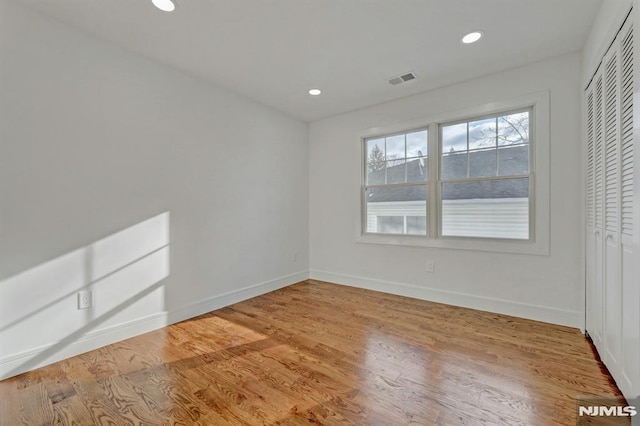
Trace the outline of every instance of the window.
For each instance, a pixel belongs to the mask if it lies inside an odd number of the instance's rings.
[[[366,233],[426,235],[427,225],[427,190],[426,185],[428,173],[427,140],[427,129],[423,129],[404,133],[365,140],[366,158],[365,162],[366,178],[364,193],[366,209]]]
[[[362,219],[357,240],[365,242],[542,254],[548,254],[548,217],[549,117],[548,92],[526,96],[518,100],[491,104],[439,117],[414,121],[368,132],[363,135],[363,151]]]
[[[530,160],[530,124],[531,109],[522,111],[514,111],[494,116],[454,123],[440,125],[441,144],[440,159],[440,199],[441,236],[449,236],[497,238],[530,240],[529,206]]]

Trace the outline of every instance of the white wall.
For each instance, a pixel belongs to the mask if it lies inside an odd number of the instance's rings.
[[[572,54],[462,83],[403,99],[311,123],[309,131],[310,184],[310,241],[311,277],[416,297],[579,327],[583,326],[584,308],[583,189],[581,164],[581,59],[580,54]],[[386,126],[423,116],[427,117],[476,105],[505,100],[543,90],[550,90],[551,211],[550,256],[512,254],[355,243],[358,225],[360,192],[360,133],[377,126]],[[426,260],[435,260],[435,273],[426,273]]]
[[[307,125],[250,101],[72,29],[8,0],[0,0],[0,325],[0,378],[120,339],[306,278],[308,267]],[[84,287],[94,290],[95,309],[76,310],[76,292]]]

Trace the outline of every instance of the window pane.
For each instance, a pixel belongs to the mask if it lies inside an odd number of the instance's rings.
[[[374,139],[366,141],[367,149],[367,162],[369,163],[380,162],[385,160],[385,149],[384,138],[380,139]]]
[[[529,178],[510,179],[463,183],[446,183],[442,185],[442,235],[447,236],[481,237],[515,239],[529,239]]]
[[[386,137],[386,159],[389,160],[401,159],[405,158],[405,135],[396,135],[398,136]]]
[[[469,122],[469,150],[484,148],[496,147],[496,137],[497,133],[496,128],[496,118],[492,118]]]
[[[407,185],[402,186],[383,188],[368,188],[365,192],[367,215],[367,232],[396,233],[404,234],[406,233],[418,233],[418,225],[414,223],[411,228],[405,227],[404,218],[409,216],[422,217],[425,224],[425,234],[426,232],[426,205],[427,193],[425,185]],[[378,226],[381,217],[403,217],[402,228],[399,232],[393,232]],[[382,219],[383,222],[388,219]]]
[[[466,178],[468,171],[468,155],[466,151],[459,153],[452,153],[444,154],[442,158],[442,169],[441,173],[443,179],[453,179]]]
[[[518,113],[498,117],[498,145],[510,145],[529,142],[529,111]]]
[[[426,216],[407,216],[406,219],[407,230],[407,234],[416,235],[426,235]]]
[[[406,164],[407,170],[407,182],[426,182],[428,175],[428,162],[426,157],[417,159],[407,160]]]
[[[406,134],[407,154],[407,158],[418,157],[426,157],[427,153],[427,130],[411,133]]]
[[[505,176],[523,174],[529,174],[529,144],[525,145],[513,146],[507,147],[503,147],[498,150],[498,171],[500,176]]]
[[[488,149],[490,150],[472,151],[469,154],[469,177],[492,177],[497,175],[497,154],[496,149]]]
[[[389,184],[400,183],[406,183],[406,177],[405,160],[403,159],[401,160],[387,161],[387,182],[385,182]]]
[[[403,230],[404,224],[403,225],[404,217],[402,216],[377,216],[377,228],[376,232],[381,233],[403,234]]]
[[[371,163],[367,164],[367,185],[378,185],[385,184],[385,162],[378,162],[376,163]]]
[[[460,123],[460,124],[445,126],[442,127],[442,150],[443,154],[453,153],[457,151],[467,151],[467,123]]]
[[[468,171],[467,139],[467,123],[458,124],[442,127],[442,150],[441,177],[444,179],[466,178]]]

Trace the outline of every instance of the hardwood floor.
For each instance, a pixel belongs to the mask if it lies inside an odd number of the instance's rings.
[[[315,424],[390,425],[576,425],[576,398],[582,395],[619,397],[619,393],[603,366],[596,360],[586,339],[575,329],[314,281],[298,284],[0,382],[0,425],[277,425]]]

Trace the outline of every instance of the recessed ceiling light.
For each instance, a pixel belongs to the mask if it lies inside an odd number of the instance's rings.
[[[175,10],[175,3],[171,0],[152,0],[152,3],[159,9],[166,12],[171,12]]]
[[[467,34],[462,38],[462,42],[466,44],[468,44],[473,43],[477,41],[483,36],[483,32],[481,31],[474,31]]]
[[[316,96],[321,94],[322,93],[320,89],[310,89],[308,93],[313,96]]]

